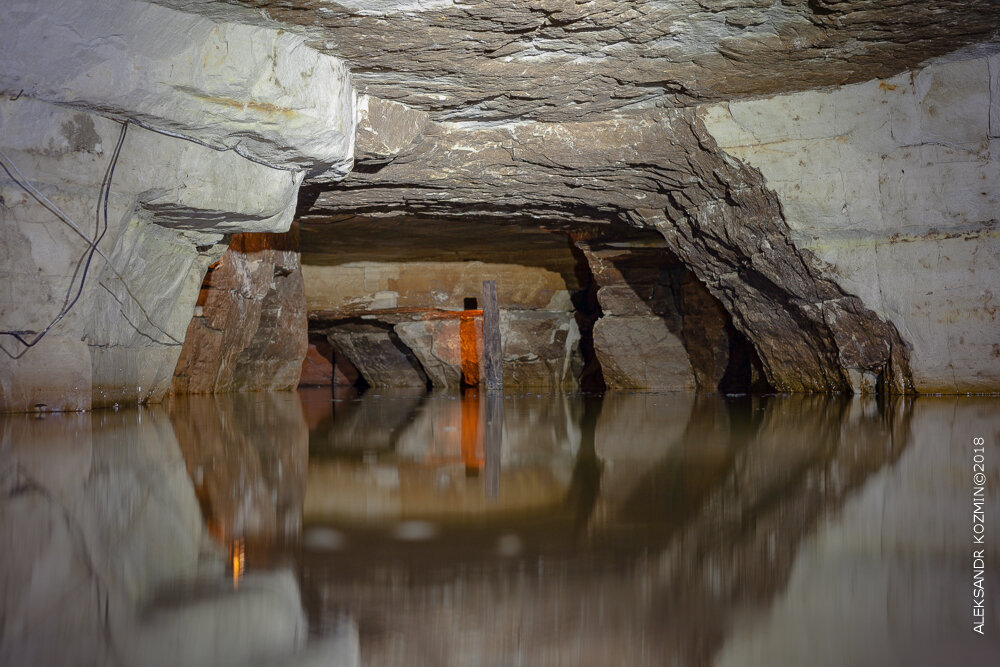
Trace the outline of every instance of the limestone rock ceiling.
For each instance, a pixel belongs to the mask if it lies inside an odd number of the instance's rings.
[[[360,93],[354,170],[343,182],[310,186],[300,199],[299,214],[521,217],[540,221],[624,223],[659,230],[670,249],[709,288],[757,350],[770,383],[786,390],[835,390],[876,384],[902,392],[912,388],[907,349],[898,332],[830,277],[815,257],[794,244],[779,201],[758,171],[722,152],[704,125],[696,105],[852,83],[897,74],[928,59],[994,39],[1000,22],[1000,4],[993,1],[914,0],[669,0],[638,2],[551,0],[408,0],[404,2],[229,0],[261,11],[262,17],[303,30],[314,47],[347,60]]]
[[[340,0],[231,0],[263,11],[275,21],[307,28],[315,48],[348,60],[360,91],[430,112],[434,120],[534,120],[561,121],[595,117],[630,109],[672,106],[807,89],[889,76],[965,45],[992,39],[1000,22],[1000,4],[992,0],[621,0]]]

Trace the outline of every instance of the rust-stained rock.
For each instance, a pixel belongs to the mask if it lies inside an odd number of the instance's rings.
[[[271,389],[294,389],[298,384],[307,347],[307,328],[304,291],[299,263],[297,229],[284,234],[240,234],[232,237],[229,249],[207,274],[176,370],[172,389],[174,393],[206,393]]]
[[[316,344],[310,343],[307,349],[307,353],[303,361],[299,382],[299,386],[324,386],[333,384],[334,366],[332,362],[318,350]]]

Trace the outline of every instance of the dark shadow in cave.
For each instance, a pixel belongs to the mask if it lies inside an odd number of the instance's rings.
[[[570,249],[576,259],[576,273],[579,284],[585,287],[574,293],[572,298],[575,309],[575,317],[581,338],[579,346],[584,365],[579,380],[581,390],[590,393],[600,393],[607,389],[600,363],[595,353],[593,333],[594,324],[603,314],[597,296],[597,288],[591,268],[584,253],[575,242],[573,233],[568,233],[568,240]]]
[[[658,317],[685,348],[700,393],[748,394],[770,391],[758,355],[746,337],[735,328],[730,314],[702,283],[668,248],[659,232],[617,224],[567,223],[531,219],[529,224],[513,220],[402,217],[382,218],[340,216],[324,219],[312,216],[301,224],[303,265],[328,266],[368,262],[389,264],[423,262],[506,264],[541,268],[561,274],[569,292],[580,337],[579,350],[581,369],[575,374],[578,385],[584,392],[600,392],[608,388],[594,342],[594,324],[607,314],[602,298],[613,304],[611,315]],[[397,334],[392,343],[409,359],[424,377],[431,377]],[[336,322],[310,320],[310,331],[316,333],[320,328],[348,324],[350,317],[339,317]],[[405,316],[402,301],[396,314],[382,311],[389,320],[379,325],[388,330]],[[642,356],[656,353],[652,350],[637,349],[629,352],[642,364]],[[399,292],[416,289],[400,280]],[[451,311],[460,308],[461,301],[440,308]],[[368,324],[374,324],[371,314],[364,314]],[[424,310],[434,310],[429,298]]]
[[[766,393],[774,390],[767,381],[757,352],[747,338],[735,328],[732,318],[721,302],[712,295],[704,284],[666,245],[658,232],[631,228],[626,230],[617,229],[588,243],[588,252],[600,269],[595,288],[615,315],[660,317],[669,331],[681,340],[690,360],[699,392],[733,394]]]

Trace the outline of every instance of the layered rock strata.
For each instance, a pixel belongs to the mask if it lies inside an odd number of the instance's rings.
[[[753,1],[628,3],[513,2],[484,1],[415,5],[387,2],[371,8],[349,3],[318,13],[292,10],[296,3],[247,2],[290,24],[309,18],[313,39],[339,51],[357,68],[364,99],[358,143],[358,168],[348,181],[311,201],[310,212],[385,214],[405,211],[450,215],[524,216],[539,220],[624,222],[661,230],[672,249],[720,301],[759,354],[767,381],[782,390],[996,391],[995,371],[981,369],[971,356],[994,358],[984,339],[992,327],[980,319],[936,338],[934,318],[915,311],[948,310],[946,293],[961,292],[960,302],[992,312],[991,290],[977,278],[968,289],[959,285],[970,259],[953,260],[950,268],[918,270],[931,282],[948,273],[951,289],[915,307],[883,307],[866,268],[860,285],[831,269],[831,252],[812,254],[833,231],[822,221],[791,221],[807,186],[792,173],[796,158],[789,149],[777,160],[767,148],[816,124],[790,107],[782,124],[747,137],[719,127],[726,113],[692,109],[693,103],[728,99],[742,109],[768,109],[766,102],[736,100],[894,75],[929,58],[993,38],[999,9],[992,4]],[[841,160],[829,133],[829,157],[798,156],[825,180],[807,185],[825,192],[840,182],[857,182],[854,155],[942,142],[920,153],[939,165],[952,160],[941,152],[972,143],[982,165],[991,161],[983,125],[991,115],[981,99],[992,75],[988,45],[972,47],[952,57],[975,63],[956,73],[948,122],[961,137],[931,129],[923,140],[874,122],[870,134],[846,133],[836,138],[857,142]],[[881,196],[888,210],[906,209],[907,186],[936,191],[957,179],[964,191],[981,186],[976,170],[923,169],[918,180],[894,168],[922,159],[915,151],[892,153]],[[912,72],[918,94],[891,108],[899,131],[921,107],[927,116],[948,106],[934,103],[934,76]],[[840,115],[824,126],[843,128],[854,107],[852,87],[812,95]],[[943,207],[987,223],[980,203],[952,198]],[[918,349],[920,371],[911,372],[910,344]],[[974,352],[958,351],[971,327]],[[851,208],[867,207],[871,193],[862,194]],[[798,232],[814,226],[817,244]],[[978,248],[990,240],[980,235],[967,247]],[[990,258],[982,275],[997,275]],[[768,125],[767,112],[751,122]],[[891,104],[870,117],[884,117]]]
[[[627,110],[672,107],[846,84],[894,74],[965,45],[994,39],[1000,20],[1000,6],[989,0],[638,0],[626,3],[613,0],[442,0],[418,2],[399,0],[319,2],[312,0],[239,0],[240,4],[262,9],[277,21],[306,28],[314,46],[349,61],[362,92],[432,113],[435,120],[488,121],[563,121],[598,118]]]
[[[136,0],[118,0],[95,11],[91,3],[75,0],[17,2],[6,8],[0,36],[5,48],[0,71],[0,145],[3,168],[0,212],[5,290],[0,298],[0,410],[62,410],[158,399],[168,389],[205,270],[221,254],[223,234],[239,231],[286,231],[293,217],[299,186],[306,175],[321,181],[341,177],[350,165],[354,134],[354,93],[344,64],[306,47],[302,38],[280,30],[208,18]]]
[[[392,212],[419,211],[444,216],[450,213],[531,216],[546,220],[622,222],[660,230],[671,250],[727,309],[736,328],[748,338],[759,354],[767,380],[781,390],[870,390],[877,384],[896,391],[911,390],[905,347],[896,330],[824,275],[815,259],[792,243],[776,195],[768,189],[760,173],[720,152],[693,110],[679,110],[581,123],[511,123],[478,128],[452,123],[432,123],[394,159],[372,171],[362,170],[332,189],[317,195],[312,211]]]
[[[171,389],[175,393],[209,393],[233,391],[294,389],[298,385],[307,348],[307,326],[305,296],[299,259],[297,228],[283,234],[253,233],[233,235],[226,253],[207,271],[175,372]]]
[[[510,387],[575,388],[581,369],[578,328],[573,299],[581,287],[576,258],[564,234],[493,221],[416,219],[358,219],[310,220],[304,227],[303,271],[311,331],[326,333],[331,346],[355,368],[368,384],[379,387],[428,385],[451,388],[478,384],[482,357],[482,315],[477,305],[484,279],[498,282],[505,383]]]
[[[766,389],[762,381],[759,362],[745,338],[734,329],[722,304],[710,294],[703,284],[665,248],[665,243],[645,235],[632,234],[630,238],[581,241],[576,244],[586,258],[594,280],[600,316],[592,327],[593,347],[608,388],[635,389],[721,391],[729,393]]]
[[[760,170],[770,188],[777,193],[794,244],[818,257],[825,273],[898,330],[908,344],[914,386],[921,392],[987,392],[1000,390],[1000,346],[997,285],[1000,274],[1000,232],[997,228],[1000,188],[1000,55],[937,63],[912,74],[831,90],[702,107],[699,112],[712,136],[727,153]]]

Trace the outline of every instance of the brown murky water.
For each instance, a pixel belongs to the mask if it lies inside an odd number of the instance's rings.
[[[480,666],[621,665],[986,665],[1000,660],[1000,399],[967,397],[880,401],[837,397],[702,397],[682,394],[510,395],[311,391],[184,398],[159,406],[77,414],[0,416],[2,641],[0,664],[220,665],[271,664]],[[984,437],[986,484],[984,544],[974,546],[973,441]],[[985,550],[984,637],[973,632],[973,549]]]

